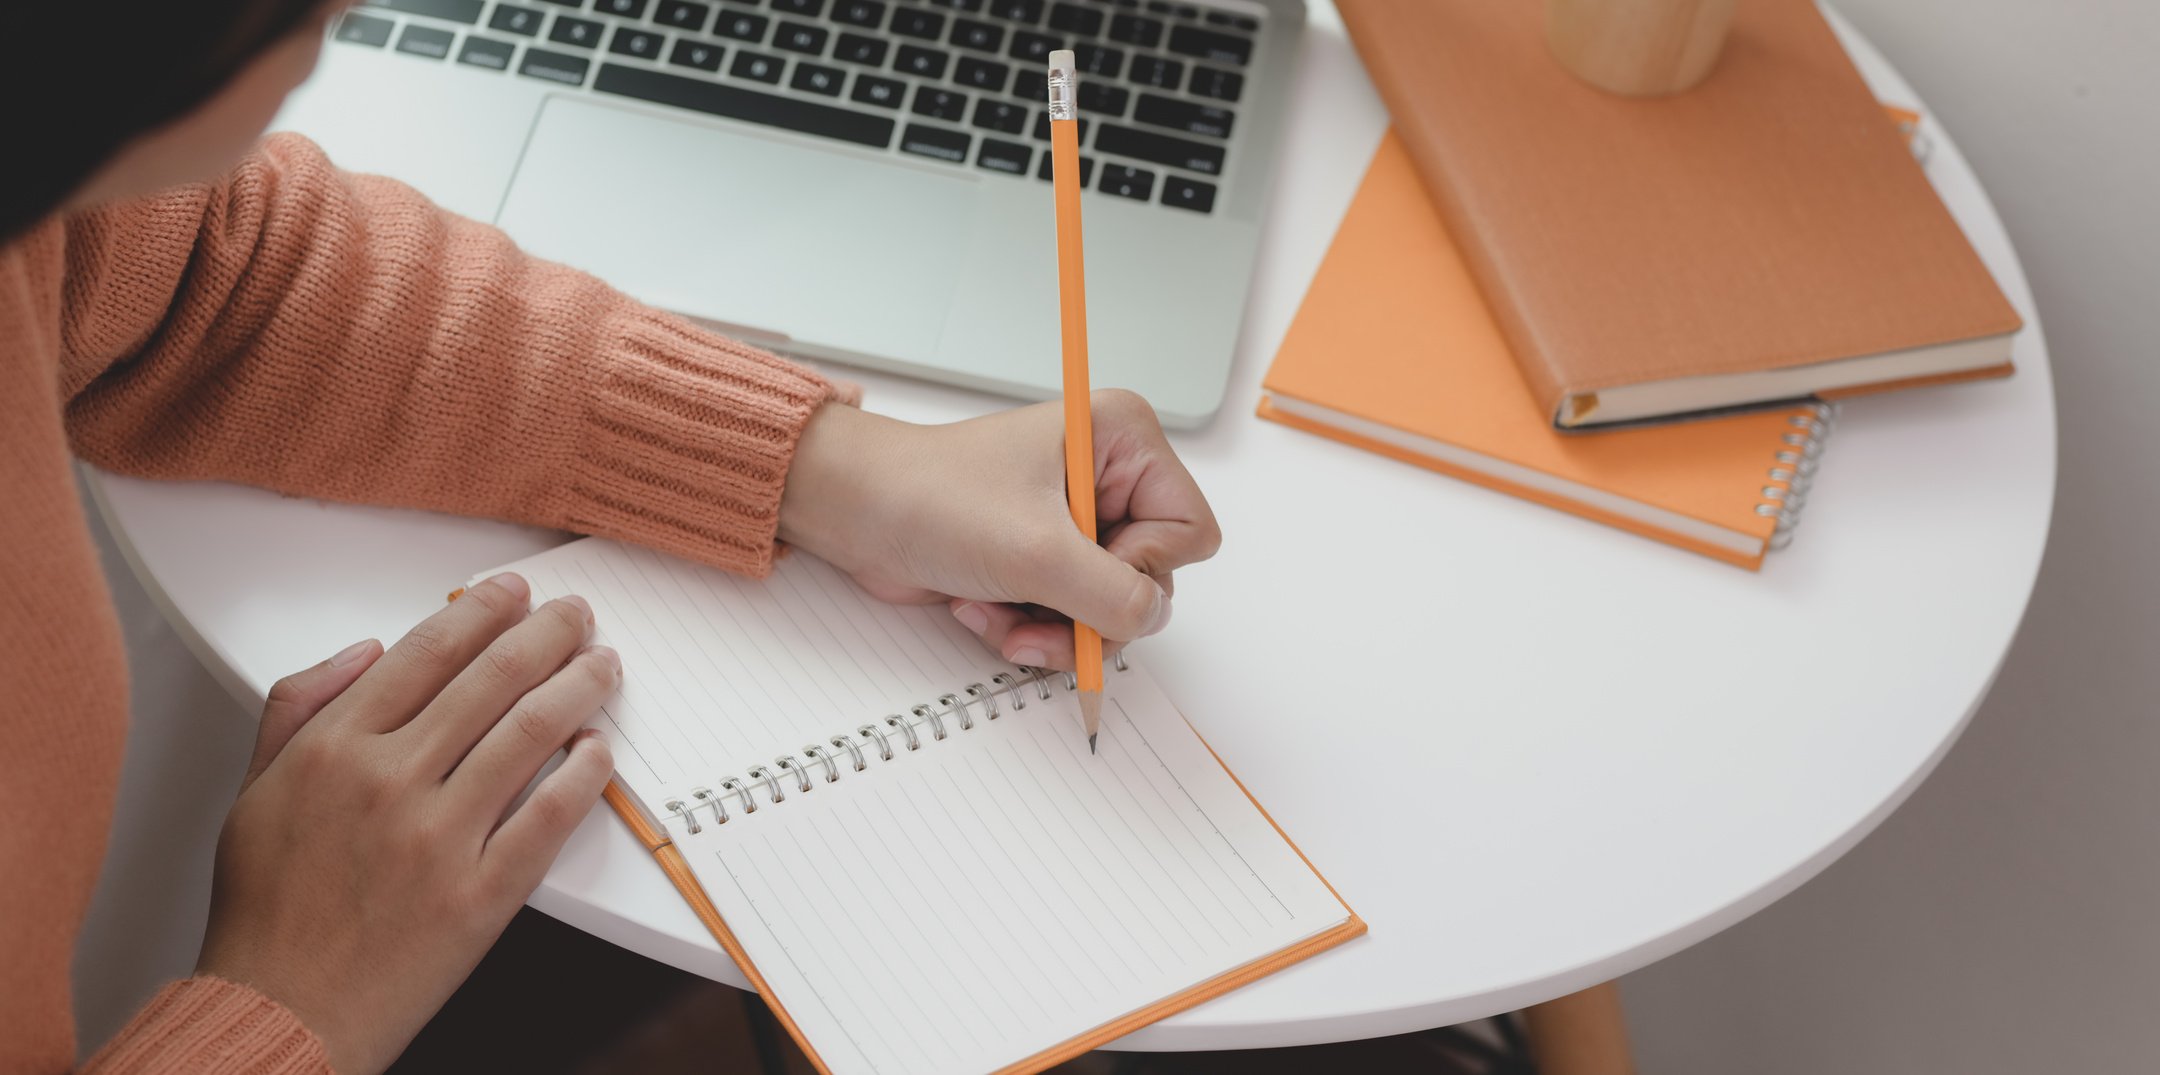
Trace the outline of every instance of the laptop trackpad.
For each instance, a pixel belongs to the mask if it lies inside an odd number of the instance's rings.
[[[917,361],[932,357],[974,225],[977,179],[962,172],[939,174],[934,165],[813,147],[774,136],[720,129],[692,119],[675,120],[579,98],[553,97],[544,107],[496,221],[527,250],[590,271],[652,305],[825,347]]]

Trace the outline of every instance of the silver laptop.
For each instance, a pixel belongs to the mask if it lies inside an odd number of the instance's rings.
[[[590,270],[638,297],[780,351],[1035,399],[1057,396],[1061,370],[1043,66],[1051,49],[1074,48],[1081,65],[1090,346],[1094,383],[1142,392],[1172,426],[1202,424],[1222,405],[1279,142],[1291,63],[1304,22],[1303,0],[371,0],[336,23],[319,72],[292,100],[276,126],[310,135],[343,167],[402,178],[454,211],[499,224],[528,250]]]

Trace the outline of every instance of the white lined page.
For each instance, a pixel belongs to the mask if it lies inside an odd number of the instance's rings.
[[[623,652],[626,682],[596,722],[614,747],[618,776],[669,830],[714,906],[823,1061],[836,1074],[989,1071],[1014,1063],[1344,923],[1350,914],[1219,764],[1142,669],[1107,673],[1101,754],[1088,755],[1074,696],[1061,684],[1000,692],[997,719],[976,704],[972,730],[947,717],[942,741],[918,720],[919,750],[893,731],[889,761],[864,739],[864,769],[834,749],[835,781],[810,768],[810,792],[782,776],[780,802],[758,787],[754,814],[728,793],[726,823],[708,806],[697,834],[661,805],[775,758],[1013,671],[939,606],[895,607],[871,599],[831,566],[799,553],[784,560],[769,580],[753,582],[611,541],[585,539],[508,566],[532,582],[536,601],[576,592],[594,605],[599,640]]]
[[[1344,923],[1349,913],[1249,800],[1138,667],[1108,676],[1101,756],[1088,756],[1072,696],[1060,686],[1053,698],[870,767],[691,836],[674,832],[695,874],[780,1001],[834,1073],[994,1071]]]
[[[593,604],[597,626],[594,641],[616,647],[625,662],[625,683],[595,722],[610,742],[620,777],[656,817],[669,799],[688,799],[692,787],[716,788],[721,780],[844,733],[1012,670],[939,606],[894,606],[875,600],[830,565],[803,554],[787,556],[766,581],[747,580],[637,547],[586,538],[507,566],[528,578],[536,603],[574,592]]]

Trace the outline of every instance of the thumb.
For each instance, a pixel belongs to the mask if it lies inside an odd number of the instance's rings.
[[[1042,555],[1029,557],[1020,565],[1024,584],[1016,588],[1026,601],[1049,607],[1095,629],[1106,638],[1123,641],[1141,638],[1161,628],[1169,616],[1169,595],[1151,577],[1072,530],[1059,535],[1060,540],[1043,543]]]
[[[305,724],[355,682],[383,652],[379,641],[368,639],[349,647],[327,660],[277,681],[268,692],[253,756],[240,788],[243,792],[259,777]]]

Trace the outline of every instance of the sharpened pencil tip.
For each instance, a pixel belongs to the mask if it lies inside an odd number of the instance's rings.
[[[1078,695],[1083,722],[1083,729],[1089,741],[1091,753],[1095,752],[1101,721],[1102,695],[1100,690],[1083,690]]]

